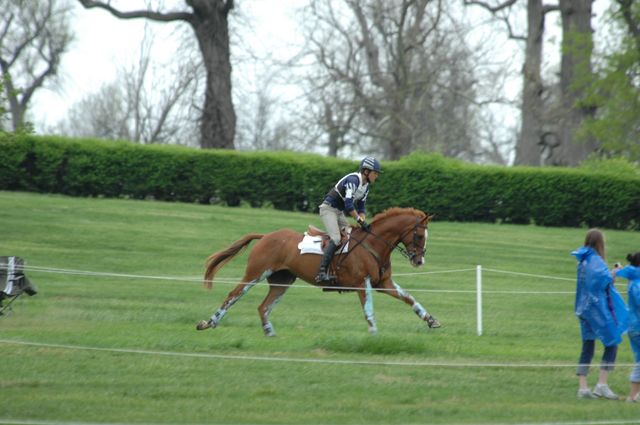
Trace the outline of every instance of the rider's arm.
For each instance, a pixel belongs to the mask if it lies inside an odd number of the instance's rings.
[[[364,208],[366,196],[362,199],[355,201],[353,197],[358,187],[360,182],[357,176],[351,175],[344,180],[344,203],[345,207],[344,212],[359,223],[364,222],[366,217]]]
[[[359,220],[365,221],[366,217],[365,207],[368,194],[368,188],[363,198],[357,202],[357,209],[356,207],[357,212],[356,216],[356,220],[361,219]]]
[[[353,176],[349,176],[344,183],[344,197],[345,213],[357,220],[358,218],[358,212],[354,203],[353,196],[358,187],[358,183],[357,177]]]

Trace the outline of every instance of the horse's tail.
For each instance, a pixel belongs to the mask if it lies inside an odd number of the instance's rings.
[[[206,268],[203,285],[210,290],[212,288],[213,278],[217,271],[238,254],[246,249],[252,240],[261,239],[264,235],[262,234],[252,233],[246,235],[241,239],[235,242],[227,248],[211,255],[206,262]]]

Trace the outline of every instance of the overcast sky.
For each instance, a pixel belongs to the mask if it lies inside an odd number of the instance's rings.
[[[119,68],[131,65],[136,62],[146,23],[154,35],[154,60],[168,61],[174,49],[173,35],[176,27],[185,28],[186,23],[156,23],[141,19],[131,20],[118,19],[101,9],[85,9],[75,0],[71,0],[74,7],[75,17],[72,21],[77,38],[63,58],[60,71],[61,83],[55,90],[47,89],[38,90],[32,102],[32,118],[38,133],[45,133],[47,128],[63,119],[68,108],[83,97],[95,91],[103,84],[113,80]],[[242,25],[243,36],[256,52],[280,54],[285,56],[293,53],[292,44],[301,42],[298,26],[295,19],[295,11],[309,2],[306,0],[238,0],[230,22],[234,25]],[[549,62],[557,62],[559,40],[559,15],[547,20],[548,37],[554,45],[545,50]],[[513,44],[497,46],[498,54],[507,54],[515,70],[521,67],[521,45]],[[243,78],[242,84],[251,84],[251,79],[259,78],[259,73],[234,64],[234,79]],[[123,9],[132,10],[134,6],[143,7],[145,0],[112,0],[113,4]],[[519,97],[520,79],[516,70],[511,87],[506,89],[509,97]],[[595,25],[610,0],[596,0],[594,7],[597,17]],[[488,17],[476,7],[464,13],[475,13],[483,20]],[[184,0],[165,0],[166,4],[184,5]],[[249,31],[245,25],[251,26]]]
[[[76,35],[76,40],[64,56],[60,68],[60,85],[54,89],[45,88],[37,91],[31,104],[34,123],[39,133],[61,120],[70,106],[86,95],[96,91],[101,85],[114,79],[119,68],[129,65],[137,61],[146,21],[154,35],[154,60],[167,60],[174,49],[172,35],[178,25],[185,29],[186,23],[151,23],[142,19],[130,20],[117,19],[103,9],[84,9],[76,0],[72,0],[74,9],[74,17],[72,21]],[[233,13],[241,13],[252,26],[251,31],[242,31],[249,43],[254,44],[259,51],[283,52],[298,35],[294,14],[297,8],[307,3],[307,0],[242,0],[236,2],[236,9]],[[112,1],[124,10],[132,10],[139,0]],[[179,0],[178,4],[184,4],[184,0]],[[231,21],[238,18],[232,16]],[[239,71],[234,66],[234,72]]]

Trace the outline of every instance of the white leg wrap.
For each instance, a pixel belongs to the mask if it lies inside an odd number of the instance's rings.
[[[264,334],[269,337],[276,336],[276,334],[271,323],[272,322],[267,322],[263,327]]]
[[[247,283],[247,285],[243,288],[241,293],[236,297],[230,299],[221,306],[212,316],[209,322],[214,329],[220,321],[226,314],[229,309],[244,295],[254,286],[267,277],[273,273],[268,269],[261,277],[253,281]]]
[[[210,322],[212,326],[212,327],[216,327],[219,322],[225,315],[227,311],[226,309],[222,308],[221,308],[215,312],[212,316]]]
[[[413,304],[412,309],[421,319],[425,320],[430,316],[427,311],[420,303],[416,302]]]
[[[400,298],[406,299],[410,301],[414,304],[416,303],[415,298],[414,300],[413,296],[408,293],[397,284],[396,282],[392,281],[393,284]]]
[[[369,333],[373,334],[377,333],[377,327],[374,315],[373,298],[373,291],[371,285],[370,278],[367,277],[365,280],[365,300],[364,309],[365,317],[369,325]]]
[[[265,324],[263,325],[263,329],[266,336],[276,336],[275,331],[271,323],[268,319],[270,315],[272,310],[277,304],[280,300],[284,294],[282,294],[273,300],[271,304],[268,305],[264,315],[262,319]]]

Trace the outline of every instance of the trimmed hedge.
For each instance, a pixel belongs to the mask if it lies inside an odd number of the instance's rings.
[[[205,150],[159,145],[144,146],[123,142],[2,134],[0,141],[0,190],[16,190],[84,196],[126,197],[139,199],[224,204],[234,207],[243,203],[256,207],[270,206],[283,210],[316,211],[325,194],[338,178],[357,169],[357,162],[299,153],[270,153]],[[582,226],[640,230],[640,179],[634,176],[624,177],[565,168],[540,168],[485,166],[472,165],[435,155],[413,154],[399,161],[383,163],[383,173],[370,194],[367,208],[370,215],[392,206],[413,207],[433,213],[441,220],[519,223],[549,226]]]

